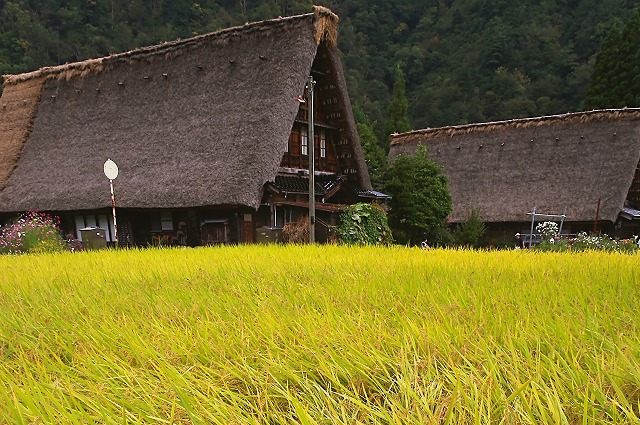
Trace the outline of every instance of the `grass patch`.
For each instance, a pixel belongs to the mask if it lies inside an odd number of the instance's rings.
[[[511,251],[420,250],[401,247],[244,246],[219,248],[126,250],[0,257],[0,421],[11,423],[297,423],[305,424],[544,423],[636,423],[640,399],[638,255],[592,252],[572,254]]]

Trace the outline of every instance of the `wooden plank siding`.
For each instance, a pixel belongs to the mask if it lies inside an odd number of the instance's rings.
[[[344,131],[344,113],[342,106],[339,102],[339,88],[334,84],[332,75],[328,69],[321,71],[313,68],[312,73],[316,81],[314,101],[315,119],[315,135],[314,140],[315,166],[317,171],[331,172],[348,175],[354,173],[355,166],[352,143]],[[308,155],[302,155],[302,132],[304,128],[308,132],[308,107],[307,103],[301,103],[298,110],[289,140],[287,151],[283,155],[281,167],[307,169],[309,165]],[[326,154],[322,158],[320,139],[323,132],[326,139]],[[319,67],[320,63],[316,60],[314,67]]]
[[[329,128],[324,128],[316,126],[314,141],[315,166],[317,171],[331,172],[335,173],[339,172],[339,164],[336,149],[337,131]],[[288,147],[287,152],[284,153],[281,163],[281,167],[307,169],[309,164],[309,159],[308,154],[302,154],[302,140],[301,129],[306,129],[307,125],[302,123],[296,122],[289,138]],[[326,152],[324,157],[322,157],[320,138],[323,131],[326,142]]]

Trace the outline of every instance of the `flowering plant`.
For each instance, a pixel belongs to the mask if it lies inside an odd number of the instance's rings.
[[[605,234],[596,236],[589,235],[585,232],[580,232],[574,237],[566,237],[556,238],[555,242],[548,241],[544,241],[536,248],[543,251],[572,251],[576,252],[589,250],[593,250],[613,252],[634,253],[640,249],[635,239],[623,239],[621,240],[613,238]]]
[[[15,221],[11,225],[0,227],[0,254],[16,254],[30,252],[51,252],[60,251],[65,248],[65,243],[58,230],[59,222],[58,218],[48,214],[32,211],[23,214]]]
[[[542,234],[545,239],[549,239],[554,237],[558,235],[559,229],[558,224],[554,222],[548,221],[539,223],[536,227],[536,231],[541,234]]]

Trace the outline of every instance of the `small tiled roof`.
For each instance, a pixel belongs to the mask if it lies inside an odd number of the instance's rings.
[[[392,197],[391,196],[381,192],[373,190],[370,190],[364,189],[358,186],[353,186],[354,191],[358,197],[366,198],[379,199],[389,199]]]
[[[621,212],[621,216],[628,219],[636,220],[640,219],[640,210],[626,206],[624,206]]]
[[[334,213],[344,211],[347,207],[347,205],[339,204],[328,203],[316,202],[315,206],[316,210]],[[305,209],[309,209],[309,203],[302,201],[292,201],[286,200],[284,201],[280,201],[275,204],[279,206],[283,205],[297,207]]]
[[[279,191],[283,193],[292,193],[305,194],[309,193],[309,176],[283,175],[277,175],[273,184],[274,187]],[[318,175],[315,179],[315,192],[317,196],[323,196],[329,192],[337,185],[341,183],[342,179],[337,175],[333,174],[331,175]]]

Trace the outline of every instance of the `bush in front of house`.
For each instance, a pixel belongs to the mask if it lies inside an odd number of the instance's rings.
[[[417,245],[437,229],[445,225],[447,217],[452,212],[452,202],[447,179],[442,172],[442,167],[427,155],[427,149],[421,144],[413,155],[405,154],[400,154],[390,163],[385,175],[384,191],[392,197],[389,201],[389,222],[397,241],[403,244]]]
[[[536,231],[541,234],[544,240],[551,240],[557,236],[559,232],[559,227],[557,223],[550,221],[540,222],[536,227]]]
[[[535,248],[541,251],[573,251],[577,252],[591,250],[630,253],[636,252],[640,249],[634,239],[623,239],[621,240],[612,238],[608,235],[591,236],[584,232],[579,232],[575,238],[558,237],[546,239]]]
[[[23,214],[11,224],[0,228],[0,254],[12,254],[53,252],[62,251],[66,248],[66,244],[59,232],[59,218],[43,213],[32,211]]]
[[[344,244],[363,245],[388,245],[393,243],[393,236],[388,224],[386,212],[379,206],[374,204],[360,203],[348,206],[340,215],[340,223],[336,229],[340,243]]]
[[[483,236],[486,232],[486,224],[481,220],[479,210],[476,208],[472,208],[466,219],[456,227],[453,233],[453,237],[454,241],[457,246],[475,248],[479,248],[481,245]]]

